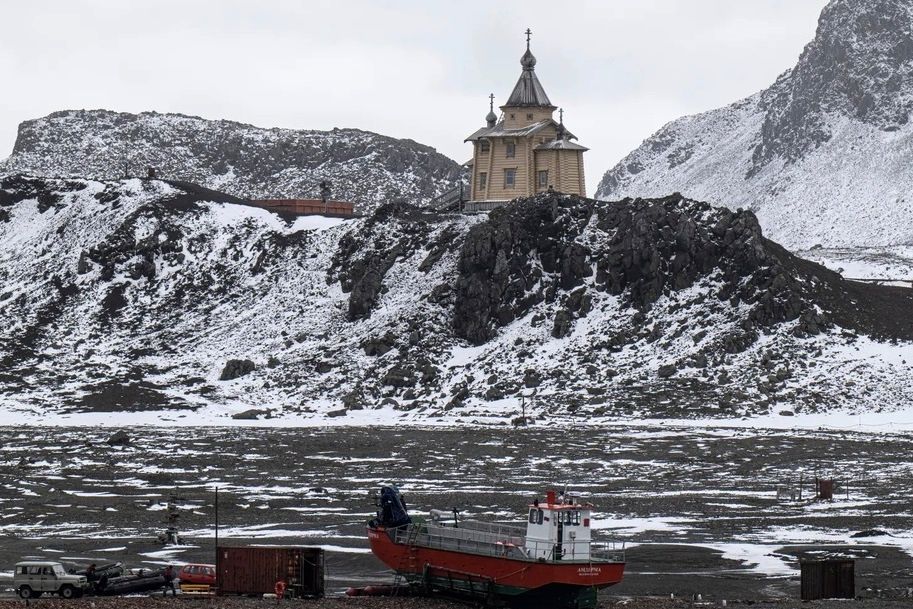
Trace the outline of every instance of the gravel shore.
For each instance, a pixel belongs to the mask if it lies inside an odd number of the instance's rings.
[[[52,609],[241,609],[257,607],[299,607],[317,609],[463,609],[468,606],[477,606],[442,598],[377,597],[335,597],[319,599],[287,600],[279,603],[274,599],[251,598],[127,597],[87,598],[69,601],[56,598],[44,598],[32,601],[31,606]],[[910,609],[910,599],[885,600],[881,599],[868,599],[852,601],[840,600],[804,602],[797,600],[760,600],[726,601],[725,605],[720,601],[699,602],[688,599],[605,597],[599,603],[600,609],[618,608],[631,609],[714,609],[722,607],[750,607],[754,609],[789,609],[801,607],[807,609]],[[26,606],[25,602],[20,600],[0,600],[0,607]]]

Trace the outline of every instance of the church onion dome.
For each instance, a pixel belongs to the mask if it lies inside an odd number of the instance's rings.
[[[486,116],[486,122],[489,127],[494,127],[499,117],[491,110]]]
[[[534,70],[537,61],[535,57],[531,52],[531,51],[528,47],[521,59],[521,65],[524,70]]]

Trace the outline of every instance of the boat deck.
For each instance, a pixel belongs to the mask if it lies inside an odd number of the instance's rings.
[[[458,526],[449,526],[434,522],[417,522],[388,530],[394,543],[520,560],[539,561],[536,557],[543,554],[535,544],[542,543],[545,553],[552,554],[552,544],[532,540],[528,542],[523,528],[475,521],[461,521]],[[551,558],[545,562],[564,563],[572,562],[587,563],[625,563],[624,545],[612,542],[603,543],[586,541],[581,542],[567,541],[562,544],[563,552],[560,558]]]

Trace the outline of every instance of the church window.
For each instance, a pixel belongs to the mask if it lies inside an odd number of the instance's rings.
[[[507,142],[505,146],[506,146],[506,158],[515,158],[516,154],[516,144],[513,142]]]
[[[515,115],[514,113],[510,113],[510,119],[515,119]]]
[[[538,173],[538,184],[539,188],[546,188],[548,185],[548,170],[539,170]]]
[[[509,168],[504,170],[504,188],[512,188],[515,186],[516,176],[516,168]]]
[[[487,154],[490,150],[490,142],[486,140],[484,140],[480,142],[480,153],[485,154]]]
[[[534,119],[534,114],[532,113],[527,113],[527,119],[530,120]]]
[[[485,189],[487,185],[487,172],[480,172],[479,177],[479,188],[481,189]]]

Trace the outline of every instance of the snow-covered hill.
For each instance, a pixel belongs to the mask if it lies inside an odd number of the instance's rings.
[[[23,172],[54,177],[87,176],[97,179],[119,179],[127,176],[145,176],[148,167],[156,168],[160,177],[189,181],[246,198],[317,198],[321,180],[330,181],[335,199],[354,201],[366,211],[380,203],[399,198],[417,205],[454,186],[459,175],[458,164],[428,146],[354,129],[315,131],[259,128],[225,120],[212,121],[183,115],[148,112],[132,114],[95,110],[91,111],[64,111],[21,123],[12,155],[0,164],[0,173]]]
[[[754,216],[677,198],[609,203],[551,194],[520,201],[486,216],[438,215],[400,204],[384,206],[370,217],[346,221],[308,218],[289,223],[264,210],[237,204],[228,196],[146,180],[98,181],[12,176],[0,178],[0,408],[21,421],[60,421],[70,412],[79,421],[124,421],[111,413],[128,413],[129,421],[231,421],[228,416],[254,409],[247,417],[282,416],[298,421],[375,423],[381,420],[510,422],[523,414],[543,420],[601,421],[616,417],[722,417],[841,408],[888,410],[909,403],[913,395],[911,298],[909,290],[856,285],[765,240]]]
[[[907,245],[913,243],[913,129],[909,119],[913,106],[913,0],[831,0],[822,13],[815,39],[806,47],[794,69],[787,71],[768,89],[727,107],[673,121],[654,134],[602,178],[596,197],[610,199],[626,196],[658,196],[678,191],[691,198],[754,210],[768,235],[789,248]]]

